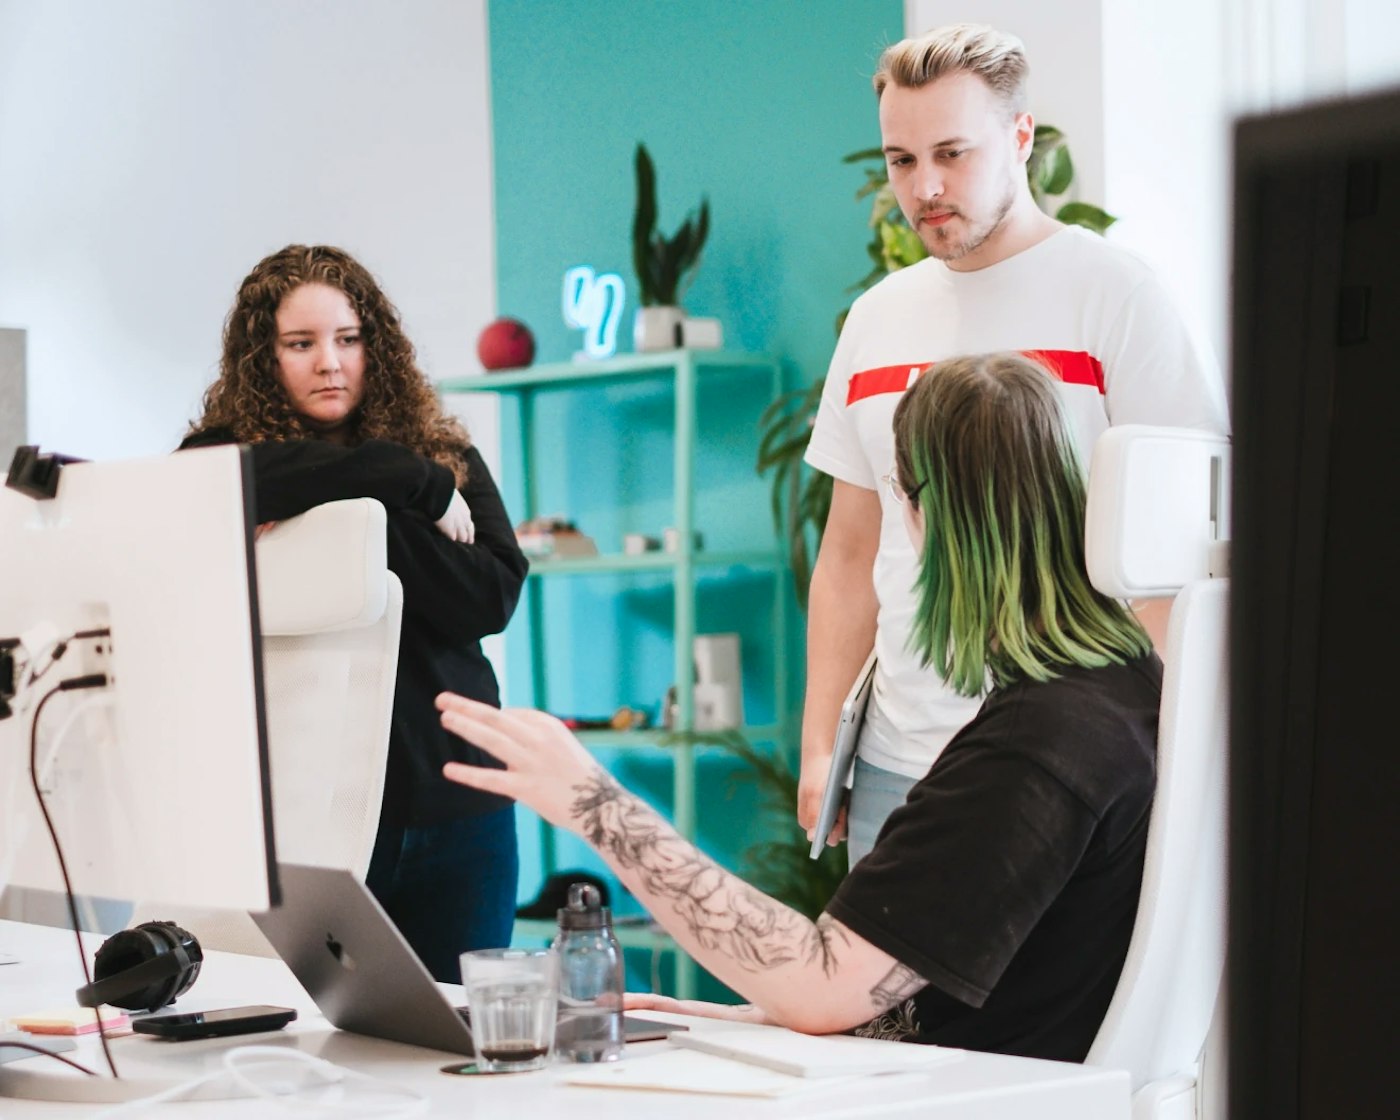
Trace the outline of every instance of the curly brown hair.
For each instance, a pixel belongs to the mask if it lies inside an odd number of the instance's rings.
[[[463,453],[471,442],[461,422],[443,412],[434,388],[416,364],[414,348],[403,332],[399,315],[368,270],[347,253],[336,247],[291,245],[262,259],[242,282],[224,326],[220,375],[205,392],[202,416],[191,426],[191,433],[226,428],[242,443],[321,438],[293,407],[277,377],[276,312],[286,295],[307,284],[322,284],[344,292],[360,320],[365,359],[364,394],[346,439],[351,447],[372,438],[395,441],[452,470],[460,487],[467,480]]]

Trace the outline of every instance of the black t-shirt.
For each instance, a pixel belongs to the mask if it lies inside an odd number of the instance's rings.
[[[1046,683],[1023,681],[994,691],[885,824],[872,851],[850,873],[827,908],[832,916],[930,982],[912,1000],[870,1024],[868,1032],[920,1042],[1079,1062],[1087,1053],[1106,1013],[1125,958],[1137,909],[1155,775],[1155,751],[1162,668],[1154,654],[1124,666],[1070,670]]]
[[[314,439],[253,444],[256,516],[259,521],[285,520],[324,502],[370,496],[386,506],[387,566],[399,577],[403,592],[403,614],[382,813],[383,825],[423,827],[499,809],[510,801],[446,780],[440,771],[447,760],[499,768],[496,758],[442,729],[433,701],[444,689],[499,706],[498,681],[480,646],[481,637],[502,631],[514,610],[529,566],[488,468],[474,447],[462,451],[468,479],[460,491],[472,514],[476,540],[470,545],[450,541],[434,524],[447,510],[455,484],[452,471],[395,442],[371,439],[352,448]],[[218,428],[186,437],[181,449],[234,442],[233,433]]]

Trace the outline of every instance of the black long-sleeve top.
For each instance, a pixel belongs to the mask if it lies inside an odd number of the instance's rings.
[[[386,507],[388,564],[402,582],[404,602],[388,766],[381,823],[393,827],[426,826],[503,807],[508,801],[447,781],[440,771],[449,759],[481,766],[498,766],[492,757],[442,729],[433,701],[444,689],[499,706],[499,688],[492,668],[481,650],[480,638],[503,630],[515,608],[528,568],[498,491],[480,454],[472,447],[464,452],[468,480],[460,491],[472,512],[476,541],[469,545],[450,541],[433,524],[447,511],[455,481],[451,471],[399,444],[377,439],[346,448],[319,439],[252,444],[258,522],[285,520],[327,501],[368,496]],[[230,431],[215,428],[186,437],[180,449],[236,442]]]

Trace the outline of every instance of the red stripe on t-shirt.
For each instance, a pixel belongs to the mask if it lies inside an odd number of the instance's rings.
[[[1087,352],[1054,350],[1022,350],[1022,355],[1046,367],[1049,372],[1065,383],[1092,386],[1102,395],[1105,391],[1102,363]],[[886,393],[902,393],[909,387],[920,373],[936,363],[919,363],[915,362],[875,368],[854,373],[848,382],[847,407],[861,400]]]
[[[1041,350],[1022,350],[1024,356],[1046,367],[1054,375],[1067,384],[1080,384],[1095,387],[1101,395],[1106,392],[1102,362],[1085,351]]]
[[[862,399],[885,393],[903,393],[929,363],[909,363],[896,366],[881,367],[854,373],[848,383],[847,407]]]

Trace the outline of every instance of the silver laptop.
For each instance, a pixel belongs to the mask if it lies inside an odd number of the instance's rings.
[[[465,1008],[454,1007],[366,886],[348,871],[283,863],[278,865],[283,898],[280,907],[250,915],[324,1015],[336,1028],[369,1036],[466,1055],[475,1053]],[[624,1041],[633,1042],[661,1039],[684,1026],[624,1016]]]

